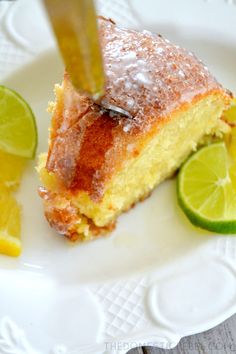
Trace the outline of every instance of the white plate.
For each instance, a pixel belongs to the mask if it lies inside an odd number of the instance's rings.
[[[133,347],[143,344],[169,348],[175,346],[183,336],[209,329],[236,312],[236,238],[229,236],[218,236],[193,228],[185,218],[177,206],[174,180],[163,183],[148,200],[138,205],[128,213],[120,217],[117,228],[110,237],[82,245],[72,245],[50,229],[43,216],[42,204],[37,194],[38,179],[32,163],[27,170],[18,197],[23,205],[23,254],[18,260],[0,256],[0,354],[124,354]],[[208,65],[212,71],[226,87],[236,92],[236,44],[235,29],[236,7],[220,0],[204,1],[178,0],[178,7],[172,0],[120,0],[112,3],[107,0],[100,0],[99,5],[103,7],[102,12],[113,17],[127,26],[145,28],[167,35],[170,39],[195,51]],[[53,98],[53,84],[61,80],[63,68],[55,49],[44,51],[53,44],[50,32],[46,25],[45,16],[37,1],[19,0],[14,4],[1,4],[0,60],[2,74],[33,57],[31,62],[6,78],[3,83],[18,91],[31,105],[36,115],[39,132],[39,152],[47,150],[47,133],[49,117],[45,110],[49,99]]]

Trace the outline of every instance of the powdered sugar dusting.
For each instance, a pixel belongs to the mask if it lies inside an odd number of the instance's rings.
[[[130,52],[126,54],[120,59],[123,61],[127,63],[131,63],[135,61],[133,60],[136,60],[136,53],[134,52]]]
[[[128,122],[124,125],[123,130],[123,131],[127,133],[128,132],[130,131],[132,127],[131,123],[128,123]]]
[[[178,75],[183,78],[185,78],[185,73],[181,70],[179,70]]]
[[[105,98],[107,102],[122,108],[130,113],[133,117],[132,121],[128,123],[128,128],[126,121],[122,120],[124,125],[123,130],[126,132],[132,132],[133,128],[148,129],[154,120],[163,118],[172,110],[176,108],[184,102],[190,102],[196,95],[204,93],[214,88],[219,88],[220,86],[210,74],[208,70],[192,53],[172,44],[169,40],[165,39],[161,36],[153,34],[148,31],[139,32],[118,28],[111,21],[100,19],[100,29],[106,76],[106,91]]]
[[[156,53],[158,54],[162,54],[164,52],[164,48],[160,47],[156,49]]]
[[[128,105],[129,109],[133,109],[131,108],[133,107],[135,102],[134,98],[130,97],[127,99],[127,107]]]
[[[151,32],[147,30],[143,30],[142,33],[142,34],[152,36],[152,33]]]
[[[150,75],[147,76],[148,71],[147,73],[141,72],[137,74],[136,74],[134,78],[134,79],[138,84],[142,85],[142,84],[146,86],[152,83],[151,78],[150,80]]]

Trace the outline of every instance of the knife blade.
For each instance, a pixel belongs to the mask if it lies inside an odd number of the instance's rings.
[[[45,5],[65,64],[68,73],[74,86],[79,92],[86,93],[92,97],[96,102],[103,95],[105,82],[101,50],[99,42],[96,13],[93,0],[44,0]]]

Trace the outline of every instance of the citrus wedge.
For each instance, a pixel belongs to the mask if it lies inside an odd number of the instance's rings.
[[[225,143],[221,142],[203,148],[191,156],[187,162],[182,167],[178,176],[177,185],[177,191],[179,204],[186,215],[193,224],[197,226],[214,232],[226,234],[232,233],[236,233],[236,194],[229,172],[230,166],[229,159]]]
[[[236,126],[231,128],[230,135],[229,133],[226,137],[226,145],[229,153],[232,159],[232,160],[236,162]]]
[[[224,120],[231,125],[236,125],[236,98],[233,98],[231,102],[231,104],[229,108],[224,112],[223,117]]]
[[[34,115],[30,107],[21,96],[14,91],[10,89],[0,85],[0,150],[15,155],[27,158],[34,158],[35,153],[37,145],[37,132],[35,120]]]
[[[21,242],[20,238],[21,222],[21,211],[20,207],[14,198],[10,193],[8,189],[2,185],[0,185],[0,253],[5,254],[11,256],[19,256],[21,252]]]
[[[13,155],[3,152],[0,149],[0,184],[3,184],[8,188],[12,190],[16,190],[20,183],[21,178],[26,164],[26,159],[24,158]]]

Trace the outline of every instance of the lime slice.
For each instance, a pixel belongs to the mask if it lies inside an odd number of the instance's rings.
[[[214,232],[226,234],[232,233],[236,233],[236,193],[231,179],[229,175],[230,164],[226,147],[224,143],[217,143],[203,148],[190,157],[190,158],[182,167],[179,174],[177,184],[178,201],[185,214],[193,224],[200,227]]]
[[[19,256],[21,252],[21,244],[20,235],[21,225],[21,221],[20,214],[21,216],[21,211],[20,207],[14,198],[10,193],[9,190],[2,185],[0,185],[0,253],[5,254],[11,256]]]
[[[23,157],[30,158],[34,157],[37,144],[37,130],[34,115],[30,107],[24,100],[24,99],[15,92],[3,86],[0,86],[0,150],[4,151],[8,153]]]

